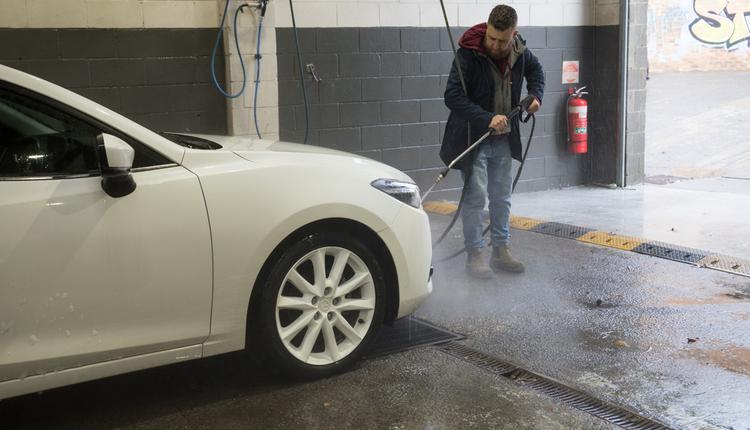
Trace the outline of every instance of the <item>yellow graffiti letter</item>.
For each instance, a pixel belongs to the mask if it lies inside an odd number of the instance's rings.
[[[733,24],[734,22],[734,31],[728,43],[729,46],[750,38],[750,30],[745,15],[750,13],[750,0],[730,0],[729,4],[726,9],[728,14],[734,15]]]
[[[697,20],[690,25],[690,30],[695,38],[705,43],[714,44],[719,44],[727,42],[734,32],[734,23],[728,18],[722,15],[723,10],[727,5],[727,0],[694,0],[694,7],[695,11],[701,18]]]

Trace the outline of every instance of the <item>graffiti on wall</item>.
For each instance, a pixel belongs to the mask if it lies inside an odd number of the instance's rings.
[[[700,42],[713,45],[725,45],[728,49],[740,43],[750,41],[750,30],[747,19],[750,14],[750,0],[694,0],[693,7],[698,18],[690,24],[689,28],[693,37]]]

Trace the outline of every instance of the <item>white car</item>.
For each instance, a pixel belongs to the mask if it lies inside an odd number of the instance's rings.
[[[382,324],[411,314],[431,292],[431,243],[428,219],[421,207],[418,187],[402,172],[372,160],[318,147],[256,140],[246,137],[209,137],[157,134],[73,92],[0,64],[0,399],[116,374],[239,350],[263,353],[284,370],[303,377],[319,377],[339,371],[357,359]]]

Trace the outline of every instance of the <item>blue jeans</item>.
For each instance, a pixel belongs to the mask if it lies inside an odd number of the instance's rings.
[[[512,160],[509,140],[507,135],[497,137],[492,137],[481,143],[476,152],[470,177],[464,175],[465,187],[465,193],[462,211],[464,242],[467,250],[479,249],[485,246],[482,235],[483,229],[483,212],[488,195],[489,197],[490,231],[491,246],[508,245],[510,237],[509,227],[510,203],[512,184]]]

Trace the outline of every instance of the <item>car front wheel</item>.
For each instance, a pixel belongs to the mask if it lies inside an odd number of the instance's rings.
[[[260,334],[269,350],[272,362],[280,365],[287,373],[304,378],[322,377],[342,370],[352,364],[372,340],[381,324],[384,311],[384,277],[379,263],[371,251],[360,240],[347,234],[322,232],[309,235],[289,247],[274,266],[261,297],[262,326]]]

